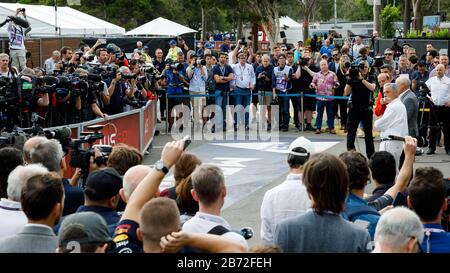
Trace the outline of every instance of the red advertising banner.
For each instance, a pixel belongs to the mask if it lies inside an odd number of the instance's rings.
[[[144,115],[143,126],[144,131],[142,135],[143,139],[143,147],[141,147],[141,151],[146,149],[151,142],[153,138],[156,126],[156,101],[151,101],[150,105],[147,106],[144,110]]]
[[[83,131],[89,131],[85,128],[90,125],[104,125],[104,127],[101,131],[104,137],[104,138],[95,144],[109,145],[113,146],[118,143],[124,143],[140,150],[139,114],[139,111],[131,114],[126,115],[115,118],[111,118],[106,121],[105,120],[101,120],[97,122],[86,125],[86,123],[83,124]]]

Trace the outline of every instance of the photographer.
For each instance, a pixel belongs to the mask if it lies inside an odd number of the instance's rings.
[[[167,96],[174,95],[183,95],[183,81],[184,79],[181,74],[179,70],[183,71],[182,70],[181,64],[173,64],[170,60],[166,67],[164,76],[167,80]],[[172,112],[173,107],[177,105],[182,104],[183,100],[182,98],[168,98],[168,107],[167,112],[169,128],[169,133],[174,122],[174,118]],[[177,115],[177,119],[180,117]]]
[[[429,146],[427,154],[434,154],[436,149],[437,136],[437,132],[442,126],[444,137],[444,144],[447,155],[450,155],[450,78],[445,75],[445,67],[443,64],[439,64],[436,68],[436,75],[425,82],[430,91],[432,101],[434,104],[433,108],[434,114],[430,114],[430,119],[429,121],[430,125]]]
[[[95,116],[107,119],[108,115],[103,112],[99,105],[103,103],[103,97],[107,96],[106,94],[108,90],[105,89],[104,83],[100,83],[97,87],[92,82],[92,86],[89,86],[86,91],[79,95],[75,96],[75,109],[81,112],[80,118],[81,122],[91,120],[95,118]],[[88,75],[87,71],[80,68],[74,71],[81,77],[87,77]]]
[[[339,86],[334,91],[335,96],[343,96],[345,87],[347,82],[347,77],[350,66],[350,60],[348,55],[342,55],[340,58],[338,63],[336,64],[338,67],[336,74],[339,82]],[[338,109],[339,111],[340,123],[341,125],[340,129],[347,133],[347,100],[341,99],[336,99],[333,106],[334,112],[334,116],[337,117],[338,115]]]
[[[349,109],[347,127],[348,132],[347,137],[347,150],[355,150],[355,145],[354,145],[358,124],[362,122],[365,135],[366,155],[369,158],[375,152],[372,131],[373,112],[372,109],[372,97],[376,86],[372,77],[369,73],[369,64],[365,61],[361,61],[360,66],[350,68],[355,70],[353,73],[357,74],[357,78],[349,78],[344,90],[344,95],[347,96],[351,95],[348,104]],[[352,70],[349,74],[352,75]]]
[[[426,62],[424,61],[419,61],[417,71],[414,71],[411,76],[412,80],[412,91],[416,92],[416,96],[417,94],[417,88],[419,83],[423,83],[427,81],[429,78],[429,71],[427,71]]]
[[[272,97],[273,99],[272,92],[272,76],[274,67],[270,63],[270,56],[266,54],[262,56],[262,65],[258,66],[255,73],[256,75],[256,92],[262,92],[262,105],[265,105],[267,108],[267,115],[268,125],[267,130],[271,131],[271,111]]]
[[[15,78],[18,74],[18,72],[16,68],[11,66],[9,60],[9,56],[5,53],[1,53],[0,56],[0,75],[4,77],[11,78],[9,79]]]
[[[191,56],[190,64],[186,71],[188,80],[190,79],[189,85],[189,89],[190,95],[205,95],[205,88],[206,82],[208,78],[208,72],[205,66],[207,61],[203,60],[197,60],[197,56]],[[206,117],[203,117],[203,109],[206,104],[206,97],[192,97],[191,101],[193,108],[193,121],[196,129],[201,128],[203,124],[207,123]]]
[[[108,92],[110,99],[109,103],[106,108],[108,115],[112,115],[120,113],[129,110],[127,106],[124,105],[124,97],[132,98],[136,89],[136,83],[137,83],[136,79],[125,79],[123,76],[124,74],[127,75],[131,74],[128,67],[123,66],[119,68],[116,74],[116,77],[111,80],[111,83],[108,89]]]
[[[26,34],[31,30],[31,28],[26,18],[25,8],[18,8],[14,18],[10,16],[6,19],[4,23],[0,24],[0,27],[4,25],[7,22],[9,22],[8,26],[9,46],[11,61],[11,65],[18,68],[21,72],[26,66],[26,59],[25,38]]]
[[[316,72],[320,69],[315,65],[310,53],[305,51],[302,58],[300,58],[299,64],[301,68],[300,72],[300,76],[298,82],[298,86],[299,90],[305,94],[315,94],[314,90],[310,88],[310,85]],[[304,97],[304,104],[303,108],[305,120],[301,121],[305,131],[315,131],[315,128],[311,124],[314,110],[316,112],[316,99],[313,97]]]

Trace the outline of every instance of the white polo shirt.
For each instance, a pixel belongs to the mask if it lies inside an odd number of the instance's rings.
[[[225,219],[219,216],[214,215],[200,212],[197,212],[196,215],[184,223],[182,230],[187,232],[202,233],[207,233],[216,226],[221,225],[231,231],[231,227]],[[248,245],[246,241],[242,236],[235,232],[230,231],[220,236],[224,237],[241,244],[248,249]]]
[[[437,76],[435,76],[427,80],[426,83],[427,86],[430,90],[433,103],[438,106],[442,106],[449,102],[450,102],[450,78],[444,75],[440,80]]]

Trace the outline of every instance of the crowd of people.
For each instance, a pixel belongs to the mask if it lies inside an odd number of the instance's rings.
[[[54,75],[72,70],[89,78],[87,66],[101,70],[102,77],[95,83],[87,81],[101,92],[85,93],[86,104],[93,114],[104,118],[128,110],[123,98],[139,96],[149,99],[153,93],[148,85],[166,89],[166,96],[158,96],[163,106],[168,99],[165,115],[171,125],[177,117],[170,111],[179,103],[193,108],[193,123],[201,129],[211,116],[204,117],[202,108],[207,105],[216,105],[214,132],[242,126],[247,130],[252,121],[248,112],[242,117],[235,115],[233,124],[226,124],[226,107],[230,100],[236,106],[279,105],[279,126],[282,131],[289,131],[291,104],[294,109],[294,124],[297,129],[322,133],[323,112],[327,112],[328,133],[336,134],[334,118],[339,115],[342,129],[347,131],[347,151],[337,156],[325,152],[317,153],[314,144],[305,137],[298,137],[287,150],[287,180],[267,191],[261,204],[261,246],[249,248],[246,236],[224,218],[222,212],[228,190],[223,170],[217,166],[203,162],[195,154],[184,151],[184,140],[166,143],[157,162],[151,167],[143,165],[143,155],[136,149],[125,144],[116,144],[106,160],[96,161],[97,153],[89,157],[88,175],[85,180],[79,168],[71,178],[65,177],[67,155],[58,140],[35,136],[25,142],[22,150],[9,146],[0,147],[0,252],[63,253],[137,253],[268,252],[305,253],[424,252],[429,253],[450,252],[450,235],[444,228],[448,228],[447,182],[439,169],[429,167],[413,169],[421,129],[418,123],[419,102],[427,98],[430,108],[428,154],[434,154],[439,139],[438,134],[442,127],[446,152],[450,155],[450,71],[447,54],[439,54],[430,44],[423,61],[418,61],[414,48],[404,46],[397,62],[393,57],[395,48],[386,48],[382,60],[368,57],[368,49],[357,36],[354,44],[345,44],[340,48],[335,48],[331,37],[325,40],[318,53],[299,42],[296,47],[288,49],[287,45],[274,45],[272,54],[253,52],[251,45],[241,40],[232,46],[227,38],[218,53],[206,42],[194,53],[182,39],[171,40],[166,57],[162,49],[156,49],[154,58],[139,41],[129,62],[118,47],[101,39],[91,48],[83,44],[78,52],[66,47],[54,52],[45,63],[45,73]],[[9,55],[0,54],[1,75],[8,78],[19,70],[9,65]],[[354,142],[360,123],[365,135],[366,155],[356,152]],[[45,92],[38,96],[34,106],[48,107],[57,93]],[[160,184],[172,168],[174,176],[174,186],[160,192]],[[20,79],[31,82],[41,70],[22,68]],[[381,131],[380,150],[375,152],[372,133],[373,127]],[[300,93],[311,95],[304,98],[302,114],[300,96],[285,96]],[[367,194],[366,187],[372,180],[375,186],[372,194]],[[145,80],[138,88],[139,75],[144,76]],[[171,97],[183,94],[209,96]],[[317,112],[316,123],[312,126],[313,112]],[[373,106],[378,117],[373,123]],[[268,111],[268,131],[272,113]],[[84,105],[75,99],[74,105]]]
[[[289,173],[285,181],[265,193],[261,206],[261,246],[249,248],[245,235],[227,222],[221,213],[228,190],[223,172],[219,167],[203,162],[194,154],[184,151],[184,140],[172,141],[165,145],[160,158],[152,167],[142,165],[143,157],[136,149],[124,144],[114,146],[107,162],[99,165],[93,159],[83,188],[75,175],[72,179],[65,178],[65,155],[58,140],[34,137],[26,141],[23,152],[14,147],[0,148],[1,178],[0,222],[3,228],[0,232],[0,252],[63,253],[144,253],[266,252],[303,253],[424,252],[429,253],[450,252],[450,236],[442,226],[448,227],[447,208],[447,183],[441,171],[433,167],[418,167],[413,176],[413,166],[418,140],[405,135],[403,164],[398,172],[395,157],[387,151],[376,151],[369,159],[359,152],[349,151],[337,156],[322,152],[317,154],[315,144],[303,136],[298,138],[288,148],[286,161]],[[171,168],[174,174],[174,186],[160,191],[160,184]],[[375,187],[371,195],[367,193],[366,187],[372,180]],[[406,196],[401,204],[399,196]]]

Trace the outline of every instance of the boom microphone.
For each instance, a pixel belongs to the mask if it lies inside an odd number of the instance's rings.
[[[68,127],[64,126],[64,127],[53,130],[44,130],[45,136],[48,138],[52,138],[60,140],[69,139],[71,136],[71,129]]]
[[[28,28],[30,26],[29,22],[25,19],[22,18],[18,16],[8,16],[8,19],[12,21],[16,24],[24,28]]]

